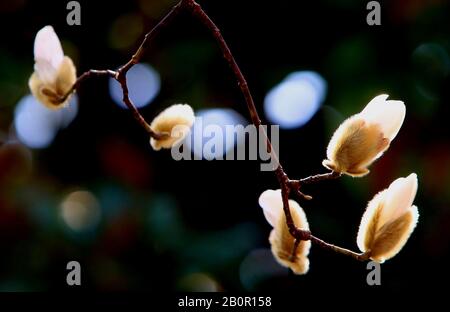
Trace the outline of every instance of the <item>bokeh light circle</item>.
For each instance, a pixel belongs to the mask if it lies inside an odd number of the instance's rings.
[[[150,64],[140,63],[133,66],[127,73],[127,79],[129,91],[129,96],[136,107],[141,108],[151,103],[159,93],[161,85],[160,75]],[[111,78],[109,80],[109,93],[114,102],[119,106],[123,108],[127,108],[123,101],[123,95],[121,86],[115,79]]]
[[[268,120],[284,129],[292,129],[300,127],[307,123],[311,119],[321,106],[325,98],[327,90],[327,83],[318,73],[311,71],[301,71],[291,73],[282,81],[268,92],[264,101],[264,108],[265,114]]]
[[[36,100],[34,96],[30,95],[26,95],[17,103],[14,114],[14,126],[19,140],[28,147],[37,149],[48,147],[52,142],[59,130],[68,126],[74,119],[78,112],[78,99],[76,95],[72,96],[67,106],[58,110],[50,110]]]
[[[231,128],[241,124],[244,128],[248,123],[244,117],[237,112],[231,109],[216,108],[214,109],[203,109],[196,111],[196,119],[190,133],[185,140],[187,146],[194,154],[197,159],[203,159],[212,160],[219,154],[215,151],[210,151],[204,148],[207,142],[215,144],[222,147],[222,156],[232,150],[236,145],[241,143],[243,139],[243,135],[238,133],[234,133],[231,135],[227,131],[227,126]],[[208,135],[207,130],[217,130],[218,135],[214,137]]]

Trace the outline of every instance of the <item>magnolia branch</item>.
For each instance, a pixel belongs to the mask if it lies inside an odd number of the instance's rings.
[[[341,254],[349,256],[359,261],[365,261],[369,260],[370,256],[370,250],[369,250],[364,253],[357,253],[352,251],[326,242],[312,235],[309,236],[310,240],[317,245],[325,249],[333,250],[334,251]]]
[[[310,240],[323,248],[332,250],[342,254],[351,256],[356,259],[362,261],[367,260],[367,255],[356,253],[351,251],[325,242],[315,237],[310,232],[298,228],[293,221],[289,207],[289,196],[292,189],[300,196],[308,200],[312,198],[302,193],[299,188],[304,184],[308,184],[326,180],[338,178],[341,174],[334,172],[313,176],[299,180],[290,180],[285,172],[278,159],[278,157],[274,152],[270,140],[265,132],[263,132],[267,146],[267,150],[271,152],[271,156],[277,160],[278,166],[275,172],[282,191],[283,208],[286,218],[287,225],[291,234],[296,240],[292,254],[294,254],[299,241],[304,240]],[[193,0],[182,0],[181,3],[185,2],[191,11],[210,31],[218,43],[225,59],[228,63],[235,75],[242,93],[243,93],[250,115],[253,124],[258,128],[261,124],[261,120],[257,111],[249,88],[245,78],[240,69],[233,55],[219,29],[197,2]]]
[[[94,76],[109,76],[113,78],[115,78],[117,73],[115,71],[109,70],[95,70],[91,69],[81,75],[77,80],[68,93],[59,99],[62,102],[64,102],[72,92],[79,88],[80,85],[86,80]]]
[[[72,92],[76,91],[83,82],[90,77],[99,76],[108,76],[118,81],[122,89],[123,95],[123,102],[131,111],[135,119],[145,130],[150,136],[158,140],[169,134],[154,132],[133,103],[129,96],[127,80],[127,73],[135,64],[139,63],[146,51],[149,47],[151,42],[177,15],[183,11],[189,12],[201,22],[211,33],[217,42],[222,52],[224,58],[228,63],[236,78],[240,89],[245,99],[252,123],[257,127],[261,126],[261,120],[255,106],[255,104],[246,80],[219,29],[198,3],[194,0],[180,0],[162,20],[149,32],[145,36],[139,47],[128,62],[121,66],[117,71],[107,70],[90,70],[82,74],[77,80],[71,89],[61,100],[65,100]],[[289,204],[289,197],[291,192],[295,193],[299,196],[307,200],[313,197],[303,194],[300,190],[303,185],[316,183],[320,181],[335,179],[341,176],[339,173],[333,172],[311,176],[300,180],[290,180],[280,163],[277,156],[273,150],[270,140],[264,130],[263,135],[266,142],[267,150],[271,155],[277,164],[275,171],[276,176],[280,186],[282,194],[283,208],[286,218],[286,223],[290,233],[295,239],[294,249],[291,253],[294,255],[299,242],[303,240],[309,240],[322,248],[334,251],[341,254],[349,256],[360,261],[366,261],[369,257],[368,253],[361,254],[328,243],[312,235],[310,231],[302,230],[296,226],[291,215]]]

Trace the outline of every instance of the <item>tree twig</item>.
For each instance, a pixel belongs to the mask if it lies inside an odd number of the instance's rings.
[[[166,136],[167,134],[158,133],[152,130],[150,126],[146,121],[144,117],[142,116],[136,107],[133,103],[129,96],[129,92],[127,83],[126,76],[121,76],[117,75],[116,79],[119,83],[121,86],[123,95],[123,99],[122,100],[132,113],[137,122],[143,127],[150,136],[157,140],[162,138]]]
[[[328,180],[336,179],[340,177],[341,177],[342,174],[337,172],[332,171],[324,174],[319,174],[311,176],[298,180],[297,181],[299,185],[316,183],[321,181]],[[292,180],[291,183],[293,182]]]
[[[292,191],[303,198],[309,200],[311,197],[302,193],[300,189],[302,185],[316,183],[320,181],[335,179],[342,175],[335,172],[320,174],[297,180],[291,180],[285,172],[279,161],[278,156],[274,151],[271,143],[264,129],[260,127],[262,124],[247,82],[236,61],[231,51],[217,26],[202,8],[195,0],[180,0],[158,24],[146,34],[140,45],[129,61],[120,67],[117,71],[105,70],[90,70],[81,75],[71,89],[69,93],[65,95],[63,99],[65,99],[74,91],[78,88],[83,81],[92,76],[110,76],[120,83],[123,93],[123,101],[130,110],[137,121],[147,132],[152,138],[159,139],[168,134],[155,133],[135,106],[129,97],[129,93],[126,75],[129,70],[142,59],[151,42],[161,30],[167,26],[178,14],[184,10],[188,11],[200,21],[211,33],[217,42],[222,52],[224,58],[228,63],[236,78],[240,89],[245,99],[252,123],[258,128],[262,129],[262,134],[266,142],[266,148],[277,165],[275,173],[281,189],[282,196],[283,208],[286,218],[286,223],[290,233],[295,240],[293,253],[295,253],[297,247],[300,241],[304,240],[308,240],[325,249],[332,250],[338,253],[349,256],[360,261],[366,261],[369,257],[368,253],[360,254],[347,249],[330,244],[314,236],[308,231],[297,228],[292,218],[289,206],[289,196]]]
[[[151,42],[159,33],[163,28],[167,27],[174,18],[180,13],[187,3],[189,1],[181,0],[166,14],[164,18],[145,35],[143,40],[138,48],[129,61],[120,67],[118,71],[119,75],[118,79],[122,79],[121,76],[125,77],[128,70],[139,62],[148,48]]]
[[[337,172],[332,171],[324,174],[319,174],[311,176],[298,180],[289,180],[289,184],[291,188],[291,190],[295,192],[298,196],[307,200],[311,200],[313,198],[312,197],[301,192],[300,189],[303,185],[307,184],[311,184],[326,180],[329,180],[336,179],[342,176],[342,174]]]
[[[312,235],[310,235],[310,241],[325,249],[331,250],[344,255],[349,256],[359,261],[367,261],[370,257],[370,251],[368,251],[364,253],[357,253],[352,251],[326,242]]]
[[[74,84],[68,92],[57,100],[61,102],[60,103],[64,102],[72,93],[76,91],[83,82],[89,78],[96,76],[109,76],[113,78],[117,77],[116,76],[116,72],[108,69],[106,70],[98,70],[90,69],[79,76]]]

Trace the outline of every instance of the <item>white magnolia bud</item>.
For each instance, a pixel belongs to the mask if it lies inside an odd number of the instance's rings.
[[[176,104],[167,108],[156,117],[155,117],[150,126],[154,132],[168,135],[160,139],[150,138],[150,144],[154,150],[159,150],[162,148],[170,148],[184,139],[189,132],[195,120],[195,116],[191,107],[186,104]]]
[[[69,96],[63,101],[60,99],[69,92],[76,80],[76,69],[71,59],[64,55],[60,42],[52,26],[45,26],[36,35],[34,46],[34,58],[35,60],[34,71],[29,80],[29,86],[32,93],[42,104],[51,109],[58,109],[63,107],[69,101]]]
[[[406,107],[402,101],[387,100],[388,95],[379,95],[370,101],[363,111],[349,118],[343,122],[335,132],[329,143],[327,150],[327,159],[322,162],[324,166],[334,171],[356,177],[365,175],[370,171],[366,168],[387,150],[391,142],[397,134],[404,120]]]
[[[379,193],[370,201],[361,221],[357,238],[357,242],[359,249],[363,252],[369,251],[370,257],[373,261],[382,262],[391,258],[397,254],[405,244],[417,224],[418,218],[418,211],[417,207],[412,205],[414,199],[417,191],[418,182],[416,174],[414,173],[405,178],[399,178],[393,182],[388,188]]]
[[[309,261],[308,256],[311,244],[311,241],[300,241],[294,255],[293,251],[295,240],[289,232],[286,222],[285,215],[283,209],[281,190],[267,190],[259,196],[259,204],[262,208],[267,221],[273,226],[269,239],[272,252],[275,258],[281,265],[290,268],[295,274],[306,274],[309,268]],[[309,226],[304,211],[295,200],[289,200],[289,205],[293,221],[297,227],[303,230],[309,230]]]

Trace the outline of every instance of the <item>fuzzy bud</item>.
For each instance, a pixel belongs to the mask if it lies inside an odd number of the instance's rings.
[[[417,207],[412,205],[414,199],[417,191],[418,182],[416,174],[414,173],[405,178],[399,178],[393,182],[388,188],[379,193],[370,201],[361,221],[357,238],[357,242],[359,249],[363,252],[369,251],[370,257],[373,261],[382,262],[391,258],[397,254],[405,244],[417,224],[418,218],[418,211]]]
[[[51,109],[59,109],[63,107],[68,103],[69,97],[62,101],[60,99],[69,92],[76,80],[76,69],[72,61],[69,57],[64,55],[60,42],[52,26],[45,26],[36,35],[34,46],[34,58],[35,60],[34,71],[29,80],[29,86],[32,93],[39,102]]]
[[[186,104],[176,104],[167,108],[156,117],[155,117],[150,126],[152,130],[158,133],[168,135],[160,139],[150,138],[150,144],[154,150],[159,150],[162,148],[168,149],[180,142],[188,135],[195,120],[194,112],[190,106]]]
[[[271,250],[277,262],[284,266],[289,268],[296,274],[306,274],[309,268],[309,261],[308,256],[311,244],[311,241],[300,241],[294,255],[293,251],[295,240],[289,232],[286,222],[286,218],[283,209],[281,190],[267,190],[259,196],[259,204],[262,208],[266,219],[273,228],[268,239],[271,245]],[[295,200],[289,200],[289,205],[292,217],[294,222],[297,227],[303,230],[309,230],[309,226],[304,211]]]
[[[401,101],[387,100],[388,95],[379,95],[370,101],[363,111],[349,118],[343,122],[335,132],[330,141],[327,150],[327,159],[322,162],[324,166],[336,172],[358,177],[366,175],[370,171],[366,168],[387,150],[391,142],[397,134],[403,122],[405,115],[405,104]]]

